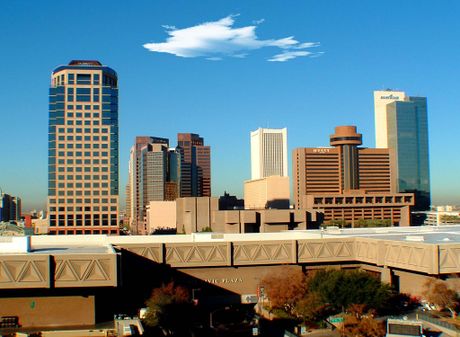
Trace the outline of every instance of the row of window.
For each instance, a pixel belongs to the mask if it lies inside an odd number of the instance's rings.
[[[82,73],[78,74],[70,73],[67,76],[67,84],[65,80],[65,74],[57,75],[59,76],[54,77],[53,85],[57,86],[61,86],[66,84],[73,85],[73,84],[82,85],[88,85],[92,84],[95,85],[100,85],[100,74],[96,73],[90,74]],[[102,80],[102,84],[108,86],[117,86],[117,80],[110,76],[104,74]]]
[[[81,199],[58,199],[50,198],[49,201],[50,205],[55,204],[57,200],[57,204],[69,203],[73,204],[73,203],[77,204],[81,204],[83,203],[87,204],[92,203],[101,203],[105,204],[109,203],[109,199],[111,204],[116,203],[117,203],[117,199],[115,198],[109,198],[111,199],[106,198],[98,199],[100,198],[95,198],[89,199],[91,198]],[[90,206],[85,206],[88,207]]]
[[[82,152],[80,151],[58,151],[57,154],[59,157],[63,157],[65,156],[70,157],[77,156],[75,157],[80,157],[84,155],[86,157],[91,157],[89,156],[95,157],[99,157],[99,156],[103,157],[107,157],[109,156],[109,152],[103,151],[102,152],[96,151],[91,152],[89,151]],[[49,154],[52,155],[54,154]]]
[[[72,190],[62,191],[63,190],[58,191],[58,195],[59,197],[63,197],[68,196],[66,197],[71,197],[75,196],[80,197],[84,195],[85,197],[89,196],[93,196],[97,197],[102,196],[109,196],[109,191],[107,190],[101,190],[103,191],[97,190],[84,190],[86,191],[79,190],[75,190],[75,192],[72,188]],[[49,192],[55,192],[55,190],[49,188]],[[48,194],[51,196],[56,194],[50,193]],[[76,199],[79,201],[82,199]],[[58,199],[61,200],[65,200],[63,199]],[[77,202],[80,203],[82,202]]]
[[[97,172],[101,171],[104,172],[108,172],[108,167],[106,166],[100,168],[98,167],[84,167],[78,166],[74,168],[75,167],[71,167],[65,166],[67,167],[58,167],[58,172],[83,172]],[[54,172],[54,170],[52,171],[49,172]]]
[[[98,110],[100,109],[100,105],[96,105],[96,104],[94,105],[67,105],[67,110]]]
[[[91,161],[91,159],[75,159],[77,160],[71,159],[66,159],[68,160],[63,159],[59,159],[58,158],[57,163],[61,165],[65,164],[72,165],[74,164],[79,165],[83,164],[88,165],[92,165],[90,164],[96,165],[103,164],[101,165],[106,165],[110,162],[109,161],[108,159],[94,159],[94,157]],[[49,160],[49,165],[53,165],[56,164],[56,160],[54,157],[50,157]]]
[[[73,188],[71,189],[78,188],[98,188],[96,189],[103,188],[108,188],[108,183],[98,183],[96,182],[92,183],[86,182],[88,183],[75,183],[75,185],[72,183],[67,183],[67,188]],[[55,183],[54,181],[49,181],[49,189],[52,190],[56,188]],[[65,183],[58,183],[58,188],[61,189],[66,188],[66,187]],[[58,191],[63,193],[65,191]]]
[[[79,226],[86,226],[84,227],[91,226],[117,226],[117,220],[118,219],[114,218],[109,221],[109,219],[102,219],[101,221],[96,219],[90,220],[92,219],[78,220],[75,221],[71,220],[67,220],[67,222],[64,220],[50,220],[50,226],[53,227],[60,226],[58,227],[63,227],[70,226],[68,227]],[[95,234],[94,230],[92,234]],[[64,234],[64,232],[62,233],[58,233],[60,234]],[[86,233],[84,234],[88,234],[90,233]]]
[[[58,136],[58,141],[84,141],[92,141],[90,140],[97,141],[108,141],[108,136],[103,136],[95,135],[91,137],[91,135],[84,135],[86,136],[76,135],[75,137],[72,135],[67,135],[67,137],[63,135]],[[55,134],[50,134],[49,137],[49,141],[52,141],[56,139]]]
[[[76,74],[76,84],[89,84],[94,83],[92,84],[99,85],[100,83],[100,75],[98,74],[92,74],[92,80],[91,78],[91,74]],[[69,72],[68,77],[68,84],[74,84],[75,82],[75,74]],[[61,75],[62,79],[62,83],[64,79],[64,75]]]
[[[108,129],[106,128],[98,129],[100,128],[91,128],[93,129],[87,128],[83,129],[79,128],[73,129],[75,128],[58,128],[58,132],[61,133],[67,132],[68,133],[73,133],[75,129],[75,133],[82,133],[84,129],[84,133],[97,133],[101,132],[102,133],[108,133]]]
[[[68,176],[62,175],[58,175],[57,178],[59,180],[66,180],[64,179],[71,180],[95,180],[108,180],[108,175],[66,175]]]
[[[84,143],[86,144],[78,143],[75,144],[71,143],[59,143],[58,146],[59,149],[65,149],[65,148],[69,149],[73,149],[74,147],[78,149],[80,149],[84,147],[86,149],[97,149],[101,148],[104,149],[108,149],[108,145],[110,144],[104,143],[101,144],[97,143]]]
[[[75,207],[71,206],[63,207],[64,206],[57,207],[53,207],[48,208],[50,212],[66,212],[64,211],[71,212],[89,212],[94,211],[92,212],[107,211],[115,211],[117,210],[117,206],[109,206],[111,207],[105,206],[79,206]],[[77,218],[82,216],[81,215],[77,215],[76,219]],[[53,217],[55,217],[54,214]],[[61,217],[61,215],[58,216]]]
[[[50,229],[49,235],[74,235],[95,234],[116,234],[118,233],[117,229],[97,229],[73,230],[69,229],[61,230],[56,230]]]

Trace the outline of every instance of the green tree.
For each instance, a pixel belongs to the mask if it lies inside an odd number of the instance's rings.
[[[309,291],[317,292],[321,297],[322,301],[329,304],[333,310],[340,311],[344,308],[348,308],[351,304],[364,304],[369,308],[378,310],[383,308],[390,299],[392,295],[391,287],[363,271],[357,270],[347,271],[341,270],[327,269],[315,272],[312,276],[308,278],[308,287]]]
[[[358,220],[354,223],[355,228],[356,227],[364,228],[373,227],[387,227],[391,226],[391,220],[389,219],[362,219],[362,218]]]
[[[174,334],[177,332],[188,328],[193,320],[193,306],[190,300],[189,294],[186,288],[179,286],[175,286],[173,282],[171,282],[158,288],[153,289],[151,297],[146,301],[147,311],[143,322],[150,327],[158,327],[163,331],[164,335],[169,336]],[[180,320],[181,324],[177,324]]]

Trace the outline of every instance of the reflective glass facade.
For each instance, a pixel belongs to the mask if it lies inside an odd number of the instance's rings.
[[[428,133],[427,110],[427,102],[425,97],[409,97],[409,101],[397,101],[389,104],[387,108],[388,147],[396,150],[398,171],[399,192],[415,192],[416,200],[415,210],[424,210],[429,209],[430,203],[429,153],[428,152]]]
[[[73,61],[67,66],[58,67],[52,74],[49,96],[49,141],[48,184],[48,206],[50,225],[50,234],[118,234],[118,85],[116,72],[96,61]]]

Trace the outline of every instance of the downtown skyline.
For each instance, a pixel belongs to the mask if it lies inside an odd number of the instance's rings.
[[[174,139],[178,132],[199,133],[212,148],[212,192],[216,197],[225,191],[242,196],[243,181],[250,178],[250,131],[261,127],[288,128],[288,172],[291,176],[291,156],[293,148],[321,146],[323,134],[337,125],[358,125],[367,147],[374,147],[374,126],[373,91],[389,87],[427,97],[430,152],[432,200],[434,204],[451,203],[460,204],[460,179],[456,176],[460,165],[456,150],[455,126],[460,121],[455,100],[456,79],[459,71],[452,56],[458,54],[459,47],[454,45],[440,53],[443,43],[438,40],[439,35],[449,42],[459,31],[454,13],[458,13],[459,5],[449,1],[434,8],[424,1],[411,12],[425,20],[412,27],[413,19],[403,15],[409,4],[399,4],[392,11],[375,5],[351,2],[348,8],[328,2],[324,4],[297,3],[288,9],[275,0],[262,7],[262,2],[226,4],[222,2],[201,4],[202,12],[194,10],[185,15],[174,11],[184,6],[194,7],[183,2],[150,4],[143,1],[130,6],[120,4],[106,9],[112,15],[114,32],[94,20],[107,2],[97,3],[93,9],[80,8],[69,14],[71,22],[84,14],[83,25],[63,25],[62,31],[55,31],[56,27],[46,21],[67,5],[51,1],[45,5],[24,2],[3,4],[0,13],[0,27],[5,34],[0,38],[2,45],[11,47],[0,57],[5,80],[1,84],[1,117],[7,128],[2,128],[5,143],[0,168],[0,186],[5,192],[22,197],[24,209],[45,208],[47,187],[47,159],[48,85],[52,69],[73,59],[96,59],[117,71],[120,83],[120,192],[126,186],[129,150],[136,136],[153,135]],[[206,22],[214,22],[231,17],[233,22],[230,30],[253,26],[258,37],[257,48],[249,48],[245,57],[212,53],[201,56],[185,58],[172,54],[149,52],[143,44],[166,42],[171,30],[195,27]],[[299,44],[316,43],[320,45],[305,50],[314,51],[316,57],[302,55],[284,62],[266,62],[280,53],[280,48],[268,45],[292,35]],[[150,18],[142,9],[150,13],[159,8],[164,8],[163,16],[157,14]],[[335,24],[329,27],[318,18],[325,14]],[[123,17],[136,23],[131,27],[122,21]],[[40,31],[33,31],[37,25],[44,25]],[[449,11],[441,20],[437,15]],[[29,44],[23,43],[28,37],[33,41]],[[134,16],[143,18],[136,22]]]

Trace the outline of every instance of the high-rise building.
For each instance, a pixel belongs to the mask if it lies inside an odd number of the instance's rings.
[[[178,133],[177,137],[178,147],[181,154],[181,197],[211,197],[211,147],[204,145],[204,139],[197,134],[189,133]]]
[[[356,132],[356,126],[340,126],[335,128],[335,134],[330,136],[330,142],[331,148],[298,148],[293,151],[293,175],[295,204],[297,209],[315,209],[322,210],[325,223],[330,225],[351,226],[386,226],[390,225],[405,226],[410,224],[410,208],[414,203],[414,197],[412,193],[396,193],[396,171],[394,150],[386,148],[382,149],[359,148],[362,143],[362,135]]]
[[[293,179],[295,203],[297,208],[302,208],[302,199],[304,195],[331,193],[336,194],[341,194],[351,190],[364,190],[369,193],[396,193],[396,172],[394,151],[390,149],[375,149],[358,147],[362,142],[362,135],[357,133],[355,126],[340,126],[335,129],[335,134],[330,136],[330,144],[334,147],[314,148],[298,148],[293,151]]]
[[[175,200],[180,195],[180,154],[178,150],[173,148],[168,148],[169,144],[169,140],[164,138],[154,137],[136,137],[136,142],[131,149],[129,167],[129,176],[127,190],[128,195],[127,212],[128,222],[133,233],[138,234],[148,234],[146,223],[146,209],[150,201],[158,201]]]
[[[415,210],[428,210],[431,202],[430,191],[429,164],[428,139],[427,104],[426,97],[416,97],[408,96],[403,92],[387,90],[385,91],[374,91],[375,114],[376,146],[380,148],[389,148],[394,149],[396,156],[396,163],[398,174],[398,188],[400,192],[411,192],[415,194]]]
[[[57,68],[52,72],[49,94],[49,164],[48,195],[49,229],[50,234],[118,234],[118,200],[119,196],[118,185],[118,79],[115,71],[97,61],[84,61],[78,60]]]
[[[254,180],[276,175],[281,176],[288,176],[287,151],[287,129],[274,129],[260,128],[255,131],[251,132],[251,179]]]
[[[5,193],[1,193],[0,198],[0,222],[5,221],[3,222],[14,221],[19,221],[21,218],[21,200],[19,197],[15,197]]]

